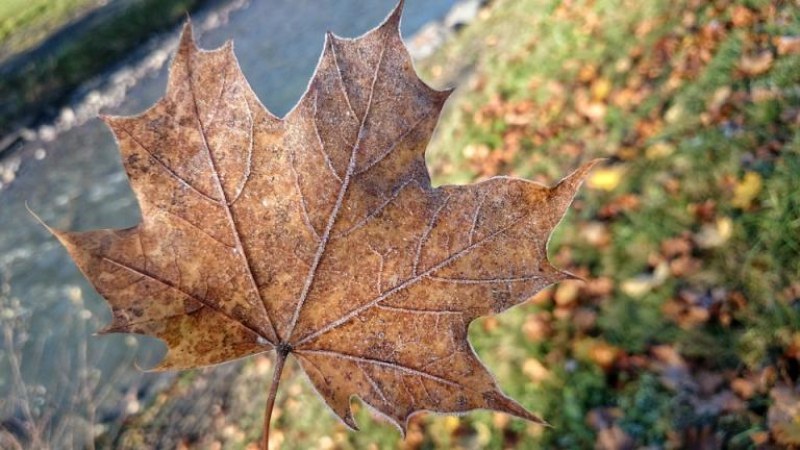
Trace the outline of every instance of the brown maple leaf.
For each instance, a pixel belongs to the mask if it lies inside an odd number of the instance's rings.
[[[550,266],[545,252],[549,235],[563,215],[591,164],[586,165],[551,188],[524,180],[501,177],[468,186],[432,187],[424,160],[424,150],[450,91],[435,91],[418,79],[399,33],[401,3],[381,26],[354,40],[328,35],[316,72],[300,102],[283,119],[271,115],[257,99],[240,70],[230,44],[212,52],[196,49],[189,24],[184,28],[164,98],[138,117],[104,117],[119,143],[124,164],[142,211],[142,223],[129,229],[76,232],[52,230],[100,294],[110,302],[114,320],[105,331],[152,335],[165,341],[169,351],[156,370],[195,368],[276,349],[277,360],[265,418],[265,436],[284,360],[292,353],[330,409],[350,427],[356,427],[350,408],[350,397],[357,396],[405,429],[409,416],[423,410],[456,413],[483,407],[544,423],[502,392],[467,341],[468,325],[477,317],[500,312],[521,302],[547,285],[571,276]]]

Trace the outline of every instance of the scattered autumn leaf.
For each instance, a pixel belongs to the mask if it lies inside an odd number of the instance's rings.
[[[536,383],[540,383],[546,380],[550,377],[550,372],[541,362],[533,358],[529,358],[524,361],[522,369],[524,374],[529,377],[532,381]]]
[[[597,433],[594,449],[599,450],[626,450],[635,448],[635,441],[616,423],[624,415],[623,411],[617,408],[595,408],[588,413],[586,419],[588,423]]]
[[[553,331],[551,323],[551,318],[549,312],[544,311],[536,314],[530,314],[527,316],[522,328],[523,333],[527,339],[533,342],[542,341],[550,337]]]
[[[693,239],[699,248],[706,249],[719,247],[725,244],[731,238],[733,231],[733,221],[728,217],[720,217],[713,223],[703,225],[698,233],[694,234]]]
[[[143,221],[132,228],[81,232],[52,230],[90,281],[111,305],[113,321],[104,331],[151,335],[165,341],[169,351],[155,370],[183,369],[211,365],[258,353],[276,351],[273,379],[265,416],[265,447],[275,394],[287,356],[291,353],[329,407],[349,427],[356,428],[349,399],[356,395],[405,430],[411,415],[423,410],[457,413],[483,407],[542,423],[539,418],[502,393],[467,341],[467,327],[476,318],[506,310],[569,275],[554,268],[547,260],[546,244],[592,164],[588,164],[550,188],[525,180],[502,177],[472,185],[432,188],[423,154],[449,91],[435,91],[418,79],[398,31],[402,2],[383,24],[356,40],[329,35],[315,73],[298,105],[282,119],[266,111],[246,82],[229,44],[214,52],[196,49],[189,24],[184,28],[164,99],[137,117],[104,117],[119,142],[124,164],[142,211]]]
[[[598,101],[604,101],[607,99],[613,88],[611,81],[607,78],[599,78],[593,82],[591,86],[591,91],[593,100]]]
[[[579,294],[580,286],[579,282],[575,281],[570,282],[566,282],[559,285],[554,294],[554,300],[557,306],[568,306],[577,300]]]
[[[611,219],[623,213],[637,210],[641,205],[641,198],[636,194],[630,193],[626,193],[612,199],[602,207],[598,213],[598,218],[603,219]]]
[[[653,160],[664,159],[672,155],[675,151],[675,146],[667,142],[660,141],[648,147],[645,152],[646,159]]]
[[[625,172],[625,168],[621,166],[614,166],[599,169],[594,171],[587,181],[587,186],[593,189],[608,191],[613,191],[620,183]]]
[[[665,282],[670,275],[669,267],[666,263],[662,262],[655,267],[651,273],[641,274],[635,277],[623,281],[620,285],[622,292],[634,298],[640,298]]]
[[[620,349],[602,340],[596,339],[590,339],[587,343],[586,351],[589,359],[604,370],[610,369],[621,352]]]
[[[770,393],[773,403],[769,408],[767,421],[771,431],[776,441],[780,444],[788,446],[800,446],[800,392],[795,388],[783,384],[773,388]]]
[[[731,388],[737,395],[743,399],[748,400],[754,396],[757,388],[755,384],[752,380],[745,378],[737,378],[732,380],[730,384]]]
[[[744,175],[742,179],[736,184],[732,201],[731,200],[732,205],[738,208],[747,209],[760,193],[763,185],[761,176],[756,172],[747,171]]]
[[[733,8],[731,15],[731,21],[734,26],[739,28],[748,27],[752,25],[756,19],[756,14],[748,8],[742,5],[738,5]]]
[[[744,74],[752,77],[763,74],[770,70],[774,61],[774,57],[771,51],[766,50],[754,55],[744,55],[739,62],[739,68]]]
[[[793,55],[800,54],[800,36],[781,36],[775,38],[775,44],[779,55]]]
[[[612,237],[607,225],[607,224],[597,221],[594,221],[582,224],[580,229],[581,237],[589,244],[597,248],[603,248],[610,244]]]

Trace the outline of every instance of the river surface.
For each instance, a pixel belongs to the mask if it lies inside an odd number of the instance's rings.
[[[75,434],[83,426],[89,434],[102,431],[102,423],[110,423],[131,408],[131,399],[146,399],[175,375],[139,372],[134,366],[151,367],[165,351],[157,340],[127,335],[91,336],[111,318],[107,306],[84,279],[61,246],[27,210],[26,205],[52,227],[73,230],[130,227],[139,221],[140,213],[124,173],[112,135],[98,119],[91,119],[80,125],[60,127],[58,134],[46,129],[17,153],[13,181],[0,188],[0,274],[5,280],[0,296],[0,424],[17,436],[33,433],[28,427],[32,420],[43,438],[57,448],[82,448],[87,442]],[[244,73],[263,103],[278,116],[286,114],[303,92],[319,57],[326,29],[341,36],[354,37],[377,25],[394,6],[394,0],[256,0],[235,2],[218,2],[192,16],[200,47],[215,48],[231,38]],[[162,96],[166,85],[166,64],[176,42],[177,30],[150,43],[147,51],[108,74],[80,100],[100,102],[124,85],[124,99],[106,102],[103,113],[126,116],[144,110]],[[456,0],[407,0],[402,25],[402,33],[408,37],[429,21],[441,19]],[[150,60],[151,71],[125,70]]]

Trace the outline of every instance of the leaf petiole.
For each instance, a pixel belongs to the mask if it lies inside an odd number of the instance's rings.
[[[276,350],[277,350],[275,365],[271,384],[265,409],[263,428],[262,450],[268,450],[269,436],[271,416],[275,401],[277,391],[286,358],[291,351],[290,347],[286,345],[279,345]]]

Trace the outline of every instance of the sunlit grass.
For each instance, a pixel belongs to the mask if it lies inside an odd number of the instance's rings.
[[[62,25],[77,13],[87,8],[100,3],[99,0],[3,0],[0,4],[0,55],[7,53],[14,53],[28,48],[37,43],[50,32]]]

